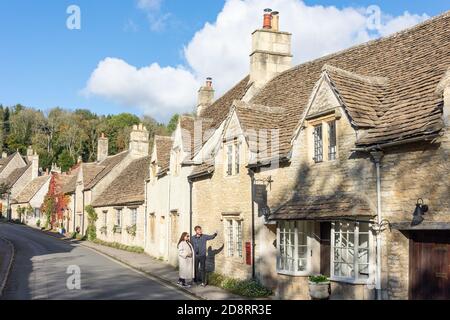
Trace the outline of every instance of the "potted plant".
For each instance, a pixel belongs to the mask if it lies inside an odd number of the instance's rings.
[[[330,298],[331,292],[331,285],[329,280],[327,276],[321,275],[318,275],[314,276],[310,276],[309,279],[309,292],[312,300],[327,300]]]
[[[122,230],[121,226],[117,225],[114,225],[113,230],[112,230],[114,234],[118,233],[122,233]]]

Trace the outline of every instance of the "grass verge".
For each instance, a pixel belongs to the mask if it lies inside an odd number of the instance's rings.
[[[226,290],[230,292],[244,297],[255,298],[262,298],[270,296],[273,294],[272,291],[266,288],[257,281],[253,280],[240,280],[224,276],[218,273],[210,273],[208,276],[208,284],[219,287]]]
[[[114,248],[130,252],[139,253],[144,253],[144,249],[142,247],[134,246],[130,246],[122,244],[115,242],[108,242],[97,239],[96,239],[92,241],[92,242],[97,244]]]

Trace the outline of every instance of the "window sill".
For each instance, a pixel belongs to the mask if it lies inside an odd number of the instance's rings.
[[[332,277],[330,279],[331,282],[335,282],[351,284],[356,285],[366,285],[370,284],[370,281],[368,280],[358,280],[346,278],[342,278]]]
[[[288,271],[277,270],[277,274],[281,275],[297,277],[308,277],[312,275],[313,275],[313,273],[309,271],[296,272],[292,272]]]

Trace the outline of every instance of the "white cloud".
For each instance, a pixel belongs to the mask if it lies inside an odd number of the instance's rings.
[[[161,67],[157,64],[153,64],[149,67],[138,69],[121,60],[108,58],[101,62],[89,80],[86,91],[126,105],[139,106],[144,112],[164,121],[173,112],[191,111],[195,105],[197,90],[205,77],[212,76],[218,97],[249,72],[249,55],[251,48],[251,32],[262,25],[262,10],[268,7],[281,12],[280,29],[293,33],[293,51],[295,64],[331,53],[368,40],[374,37],[384,36],[413,25],[426,19],[428,15],[416,15],[406,12],[400,16],[382,15],[379,30],[368,30],[366,8],[347,8],[341,9],[331,6],[309,6],[299,0],[227,0],[224,7],[213,23],[206,23],[183,49],[186,67]],[[148,0],[140,0],[138,6],[151,11],[159,10],[162,1]]]
[[[150,25],[150,29],[153,31],[162,31],[165,27],[167,22],[171,16],[171,14],[162,12],[161,11],[162,0],[138,0],[137,7],[145,12]]]

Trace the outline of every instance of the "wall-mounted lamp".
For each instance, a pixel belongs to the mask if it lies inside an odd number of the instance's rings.
[[[425,205],[423,199],[419,198],[417,201],[415,211],[414,209],[413,218],[411,225],[414,226],[419,225],[424,220],[423,216],[429,209],[428,205]]]

